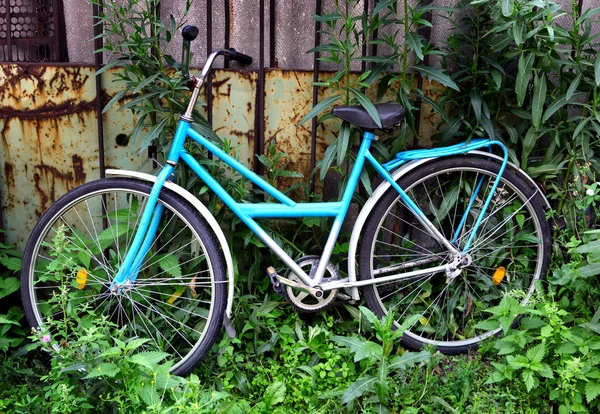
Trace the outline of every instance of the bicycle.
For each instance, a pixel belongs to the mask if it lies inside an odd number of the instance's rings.
[[[525,305],[548,267],[551,241],[549,225],[544,212],[550,206],[535,182],[509,161],[506,147],[498,140],[480,139],[443,148],[402,151],[383,165],[368,151],[378,129],[398,125],[406,114],[402,105],[391,103],[375,105],[382,123],[378,125],[363,107],[335,107],[332,115],[359,126],[363,132],[360,147],[340,202],[296,203],[190,127],[191,117],[198,95],[216,57],[223,55],[246,65],[251,58],[232,49],[211,52],[198,78],[188,74],[190,44],[199,31],[189,26],[183,29],[182,75],[190,79],[194,87],[186,112],[182,115],[165,165],[156,176],[132,171],[106,170],[107,175],[119,176],[89,182],[66,193],[47,210],[33,230],[24,252],[22,279],[23,306],[30,326],[40,327],[46,319],[64,316],[53,304],[61,288],[66,290],[71,308],[87,308],[117,324],[129,338],[147,337],[151,340],[142,349],[159,350],[170,354],[173,374],[186,375],[205,356],[218,337],[223,324],[229,336],[236,335],[231,325],[233,294],[233,259],[226,237],[213,216],[197,198],[169,179],[181,160],[278,256],[289,271],[281,277],[272,266],[267,270],[274,288],[299,310],[313,313],[338,302],[360,300],[362,291],[368,307],[380,317],[393,311],[398,326],[409,317],[416,320],[401,340],[414,349],[429,343],[447,354],[474,348],[483,340],[501,333],[501,328],[488,325],[486,310],[498,304],[506,294],[514,295]],[[309,256],[294,261],[257,223],[258,218],[332,217],[333,223],[321,257]],[[183,146],[187,138],[196,142],[277,200],[272,203],[237,203]],[[383,180],[361,210],[350,238],[347,277],[329,261],[364,165],[368,161]],[[55,276],[49,264],[58,258],[71,261],[73,269]],[[51,249],[52,241],[61,232],[72,248],[59,255]]]

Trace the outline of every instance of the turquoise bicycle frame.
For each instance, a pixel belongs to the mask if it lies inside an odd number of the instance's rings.
[[[322,290],[361,286],[375,281],[357,281],[350,283],[345,280],[330,282],[321,284],[334,247],[366,160],[370,163],[379,174],[384,179],[396,190],[404,203],[429,233],[433,237],[446,247],[453,257],[459,257],[467,253],[501,179],[508,161],[508,151],[501,142],[490,139],[478,139],[448,147],[399,152],[394,159],[381,165],[369,151],[372,142],[377,139],[374,133],[365,131],[354,165],[341,199],[337,202],[297,203],[282,193],[192,128],[189,120],[184,116],[179,123],[166,163],[158,175],[144,209],[138,230],[122,264],[111,285],[111,290],[120,289],[121,285],[135,282],[142,262],[149,250],[158,228],[164,208],[158,201],[159,193],[179,162],[183,160],[206,184],[283,262],[308,287],[320,286]],[[390,172],[407,162],[413,160],[457,155],[484,148],[491,150],[491,146],[499,146],[505,154],[498,174],[467,241],[462,251],[458,251],[454,244],[464,225],[481,187],[482,179],[477,185],[453,239],[447,240],[391,176]],[[334,217],[334,221],[318,266],[309,276],[265,231],[254,219],[263,218],[299,218],[304,217]],[[185,150],[184,143],[187,138],[192,139],[273,197],[279,203],[237,203],[196,159]],[[406,273],[402,277],[408,277],[445,270],[445,265]],[[377,283],[397,279],[398,275],[378,278]]]

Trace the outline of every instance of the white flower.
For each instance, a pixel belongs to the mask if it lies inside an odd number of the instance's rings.
[[[594,194],[594,190],[590,188],[589,187],[586,191],[586,195],[591,196],[595,195]]]

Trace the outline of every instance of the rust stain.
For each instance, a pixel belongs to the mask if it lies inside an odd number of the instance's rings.
[[[221,80],[215,81],[214,80],[212,84],[214,89],[218,89],[225,84],[227,84],[231,79],[231,77],[227,77]]]
[[[15,168],[14,164],[9,162],[5,162],[4,167],[4,185],[6,185],[7,197],[8,202],[11,206],[13,199],[12,190],[16,187],[15,182],[14,170]]]
[[[9,107],[1,107],[0,115],[0,119],[4,119],[8,120],[12,118],[28,119],[33,119],[37,120],[54,118],[69,115],[95,110],[95,100],[89,101],[79,101],[76,99],[69,99],[65,102],[60,104],[55,104],[51,102],[31,110],[14,110]]]
[[[48,204],[54,202],[56,197],[56,180],[62,181],[68,189],[85,183],[86,175],[83,164],[83,159],[77,155],[72,155],[72,171],[64,172],[53,166],[42,164],[35,165],[33,169],[37,170],[34,174],[34,184],[40,199],[40,209],[35,209],[35,215],[39,218],[48,207]],[[43,179],[46,183],[45,187],[49,189],[50,194],[46,194],[41,184]]]

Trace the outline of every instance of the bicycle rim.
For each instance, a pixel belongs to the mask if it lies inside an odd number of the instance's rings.
[[[180,374],[186,373],[208,350],[214,341],[222,320],[225,292],[222,262],[212,239],[196,215],[177,198],[162,193],[159,201],[165,208],[162,220],[148,253],[142,262],[137,280],[119,291],[110,291],[109,287],[133,239],[148,197],[150,186],[146,184],[118,187],[104,185],[100,182],[90,183],[89,190],[75,189],[71,195],[59,200],[43,218],[34,233],[35,237],[26,250],[27,281],[30,309],[28,317],[32,325],[40,327],[46,320],[62,317],[67,313],[76,314],[79,319],[92,318],[105,318],[122,330],[124,339],[139,338],[150,339],[137,351],[160,351],[168,353],[173,364],[171,371]]]
[[[492,329],[483,322],[493,316],[488,310],[499,303],[506,294],[514,295],[521,304],[526,304],[530,299],[535,283],[543,274],[547,266],[549,251],[549,229],[532,191],[512,173],[506,171],[496,192],[469,251],[473,262],[453,278],[442,271],[375,285],[364,290],[368,303],[381,315],[394,312],[397,327],[414,315],[419,315],[418,319],[404,335],[404,341],[415,348],[429,343],[449,353],[463,351],[500,332],[500,328]],[[486,161],[456,158],[444,160],[406,177],[399,183],[426,215],[449,241],[461,250],[469,236],[497,174],[497,165]],[[369,256],[368,261],[361,265],[362,278],[386,276],[448,264],[451,258],[444,247],[427,232],[395,194],[388,193],[374,212],[366,233],[367,245],[360,251]],[[468,206],[473,196],[475,201],[469,211]],[[464,225],[460,228],[461,221],[466,214]]]

